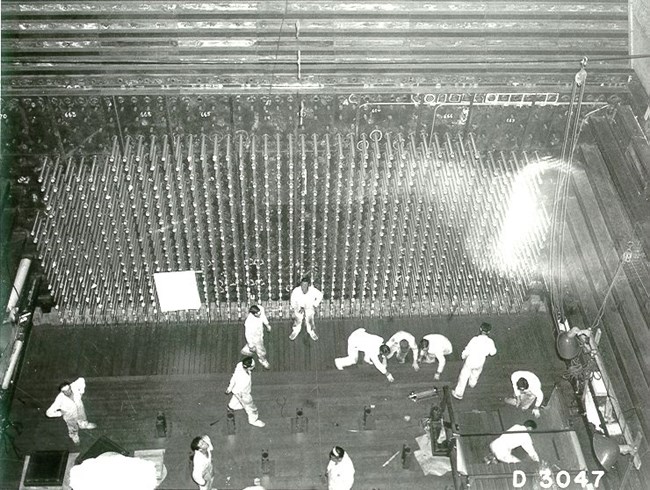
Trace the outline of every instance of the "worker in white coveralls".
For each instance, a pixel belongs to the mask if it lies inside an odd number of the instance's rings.
[[[80,444],[79,434],[78,433],[79,429],[92,429],[96,428],[96,424],[88,422],[82,398],[86,387],[85,378],[81,377],[71,383],[66,381],[59,385],[59,393],[52,404],[46,411],[46,416],[51,418],[58,417],[62,417],[67,426],[69,438],[76,444]]]
[[[529,371],[515,371],[511,376],[511,380],[514,393],[514,398],[505,398],[505,402],[510,405],[514,406],[523,410],[531,409],[535,417],[540,417],[540,407],[543,401],[544,397],[541,387],[541,382],[535,374]]]
[[[364,356],[364,362],[374,365],[381,373],[385,375],[389,382],[393,382],[394,378],[387,370],[386,361],[386,357],[389,353],[389,349],[382,337],[368,333],[364,328],[360,328],[351,333],[348,339],[348,356],[334,359],[337,369],[342,370],[346,367],[353,365],[357,362],[359,352],[363,352]]]
[[[434,377],[435,380],[439,380],[441,375],[444,370],[446,363],[446,356],[451,354],[453,352],[453,348],[450,342],[445,336],[438,334],[427,334],[421,340],[419,346],[419,363],[434,363],[437,361],[438,365]]]
[[[255,362],[253,358],[248,356],[238,363],[232,376],[228,387],[225,393],[233,395],[228,404],[228,408],[232,410],[245,410],[248,416],[248,422],[252,425],[258,427],[264,427],[266,424],[259,419],[257,408],[253,401],[251,393],[252,383],[252,372],[255,367]]]
[[[241,349],[241,353],[246,356],[251,356],[256,353],[260,364],[265,368],[269,370],[270,366],[266,357],[266,350],[264,344],[264,331],[265,327],[270,333],[271,329],[270,324],[265,314],[264,307],[257,305],[252,305],[249,309],[249,313],[244,323],[245,331],[246,345]]]
[[[482,371],[487,357],[494,356],[497,352],[495,344],[493,340],[488,336],[491,330],[491,324],[483,322],[480,327],[480,334],[472,338],[463,351],[461,357],[465,361],[459,375],[456,387],[452,391],[452,396],[459,400],[463,398],[464,392],[468,383],[471,388],[475,387]]]
[[[213,490],[213,484],[214,476],[212,458],[213,445],[208,435],[205,435],[194,438],[191,443],[192,455],[192,478],[199,487],[199,490]]]
[[[389,348],[389,352],[386,358],[389,359],[395,356],[400,363],[404,363],[410,348],[413,358],[412,365],[415,371],[419,371],[418,356],[418,346],[415,337],[410,333],[403,331],[398,331],[386,341],[386,344]]]
[[[316,309],[320,304],[323,298],[323,293],[311,285],[311,281],[307,276],[301,279],[301,285],[293,289],[290,298],[290,303],[294,316],[292,331],[289,337],[293,342],[301,330],[303,321],[305,322],[307,332],[314,341],[318,341],[318,336],[315,331],[314,317]]]
[[[529,431],[537,429],[537,424],[532,420],[528,420],[521,424],[516,424],[511,427],[502,435],[490,443],[491,455],[485,458],[486,464],[495,463],[494,459],[504,463],[518,463],[522,461],[511,453],[513,450],[520,447],[524,450],[533,461],[539,462],[539,457],[534,447]]]
[[[328,490],[349,490],[353,487],[355,470],[352,461],[347,453],[343,448],[336,446],[330,451],[329,460],[327,467]]]

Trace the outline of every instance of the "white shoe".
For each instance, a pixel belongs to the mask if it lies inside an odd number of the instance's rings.
[[[463,397],[462,396],[458,396],[454,390],[453,389],[451,393],[453,397],[459,400],[462,400]]]
[[[87,429],[89,430],[94,429],[98,426],[95,423],[85,422],[81,423],[79,423],[79,428],[82,429]]]
[[[315,341],[318,341],[319,339],[318,335],[315,332],[311,331],[313,332],[309,332],[310,337]]]
[[[338,370],[342,370],[344,369],[340,364],[340,362],[338,358],[334,360],[335,364],[335,365]]]
[[[257,420],[250,422],[249,423],[254,426],[259,427],[264,427],[266,424],[262,421],[258,419],[259,420]]]
[[[291,341],[295,340],[298,334],[298,332],[292,332],[289,337],[289,338]]]
[[[268,361],[263,361],[259,360],[260,364],[266,369],[270,369],[270,363],[269,365]]]

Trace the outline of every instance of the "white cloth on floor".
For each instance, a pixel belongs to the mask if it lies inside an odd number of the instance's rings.
[[[94,458],[88,459],[73,467],[70,472],[70,487],[76,490],[154,490],[158,483],[155,463],[137,458],[127,457],[117,453],[109,452]]]

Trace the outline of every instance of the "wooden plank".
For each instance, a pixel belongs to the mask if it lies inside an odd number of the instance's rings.
[[[171,323],[108,326],[95,326],[93,330],[76,327],[54,328],[40,326],[34,329],[31,350],[63,359],[62,371],[87,370],[91,362],[96,364],[99,376],[156,374],[174,374],[169,370],[198,374],[206,370],[198,356],[202,351],[217,352],[208,372],[229,372],[240,359],[239,350],[244,344],[243,327],[235,322],[220,324],[182,326]],[[440,332],[454,339],[457,356],[469,339],[476,334],[477,327],[483,319],[492,322],[501,361],[504,365],[513,365],[513,360],[523,346],[533,346],[542,355],[547,356],[553,353],[553,344],[547,345],[535,332],[542,333],[550,328],[546,316],[542,314],[531,315],[464,317],[451,320],[410,317],[393,320],[379,320],[359,319],[352,323],[346,320],[318,319],[317,329],[322,338],[317,342],[312,341],[304,330],[294,343],[287,339],[291,329],[274,321],[272,332],[266,334],[267,347],[274,357],[274,368],[280,370],[295,370],[294,362],[304,370],[328,370],[332,368],[334,358],[345,355],[348,335],[360,325],[386,339],[400,329],[411,330],[418,340],[426,333]],[[508,345],[508,329],[517,326],[520,318],[526,318],[526,329],[533,333],[532,337]],[[70,352],[72,342],[79,347],[72,357],[64,355]],[[69,344],[54,340],[63,334]],[[48,370],[42,361],[36,365],[42,370]],[[410,368],[410,355],[405,367]]]
[[[203,330],[199,324],[195,323],[194,326],[194,330],[195,346],[194,353],[195,351],[193,362],[190,368],[190,373],[200,373],[205,372],[205,364],[206,360],[205,353],[205,341],[203,333]]]
[[[383,73],[387,65],[401,74],[440,72],[437,66],[420,67],[423,56],[436,64],[447,62],[450,55],[469,64],[456,63],[454,73],[483,72],[496,74],[508,71],[523,56],[540,62],[517,66],[520,73],[554,75],[555,80],[563,73],[559,61],[576,50],[591,57],[606,57],[593,80],[603,76],[613,81],[630,70],[624,56],[627,52],[629,14],[625,2],[617,1],[555,3],[551,2],[437,2],[355,3],[338,1],[277,3],[273,2],[202,4],[155,2],[142,5],[111,2],[81,2],[62,5],[51,2],[3,2],[3,38],[10,48],[12,75],[38,76],[70,74],[82,68],[84,74],[114,75],[122,79],[134,71],[143,76],[174,72],[186,74],[187,63],[193,63],[195,70],[205,64],[206,56],[214,63],[230,64],[234,76],[243,77],[268,73],[261,64],[272,63],[274,76],[295,74],[295,51],[301,49],[305,76],[352,76],[351,71],[337,72],[336,67],[346,63],[365,68],[369,57],[380,61],[370,69],[372,75]],[[508,67],[487,64],[479,67],[472,61],[507,61]],[[575,71],[575,67],[567,63],[565,69]],[[291,66],[278,66],[280,60]],[[299,24],[298,37],[293,27]]]
[[[556,18],[578,13],[584,16],[603,14],[614,12],[626,12],[626,4],[621,0],[612,0],[593,3],[575,1],[570,3],[538,2],[525,1],[514,3],[506,3],[498,1],[428,2],[374,2],[363,4],[330,0],[325,2],[276,2],[270,1],[245,3],[231,2],[211,5],[206,3],[198,10],[193,4],[185,2],[174,5],[173,10],[167,2],[139,4],[135,2],[78,2],[61,7],[53,2],[33,2],[20,4],[10,1],[2,8],[7,18],[46,18],[72,17],[80,19],[101,18],[157,19],[174,18],[181,20],[201,18],[236,19],[280,19],[379,18],[415,19],[459,13],[487,15],[505,12],[528,14],[546,14]]]
[[[599,152],[591,146],[583,146],[582,151],[586,160],[590,162],[590,171],[586,174],[591,184],[591,189],[597,201],[602,214],[602,219],[607,223],[608,233],[613,241],[620,256],[629,248],[631,238],[635,236],[635,230],[629,222],[626,211],[617,197],[617,194],[610,183],[602,180],[608,171],[606,166]],[[632,268],[634,269],[633,276],[630,282],[635,298],[640,305],[646,305],[646,291],[643,285],[648,283],[649,277],[646,269],[641,263],[637,268],[636,259],[633,258]],[[645,323],[650,325],[650,312],[646,307],[642,312]],[[641,234],[644,227],[642,225]]]
[[[219,360],[218,356],[218,352],[219,338],[213,330],[215,330],[218,328],[216,324],[211,324],[206,327],[210,329],[208,333],[209,333],[212,340],[210,351],[210,367],[209,372],[218,372]]]
[[[170,323],[166,322],[168,323],[163,324],[161,339],[160,338],[161,344],[165,346],[165,349],[162,350],[161,363],[161,370],[160,374],[173,374],[172,370],[173,362],[173,345],[172,338],[173,332],[170,328]]]
[[[619,313],[604,309],[603,322],[606,327],[603,330],[615,359],[614,363],[610,360],[607,365],[615,369],[619,368],[624,382],[617,386],[616,393],[622,407],[625,407],[625,399],[629,396],[632,406],[643,406],[650,402],[650,390],[625,328],[623,319]],[[576,227],[584,226],[569,213],[568,228],[571,234],[573,243],[579,243],[579,248],[575,252],[579,255],[573,259],[579,261],[583,270],[578,274],[583,274],[587,277],[588,285],[587,291],[590,291],[596,301],[602,302],[602,290],[594,287],[596,281],[607,286],[607,282],[602,272],[588,264],[599,261],[592,245],[585,237],[584,232],[581,232],[582,238],[576,233]],[[637,414],[642,431],[646,434],[650,433],[650,421],[643,411]],[[597,310],[600,306],[595,304]]]
[[[644,188],[647,188],[650,183],[650,145],[637,120],[634,115],[630,106],[621,106],[616,113],[616,118],[617,126],[621,128],[622,132],[629,137],[635,155],[640,165],[638,169],[639,173],[645,184]]]
[[[224,414],[222,408],[228,398],[222,392],[235,365],[220,361],[218,372],[204,374],[110,377],[113,366],[108,364],[107,372],[88,378],[87,409],[99,426],[98,432],[82,432],[82,447],[87,447],[97,434],[106,435],[128,449],[166,446],[165,461],[170,474],[163,488],[189,488],[191,482],[186,480],[187,448],[192,435],[207,432],[222,443],[217,446],[215,462],[222,487],[228,475],[234,488],[249,483],[251,468],[258,468],[261,448],[270,448],[277,470],[273,485],[285,488],[308,487],[319,482],[330,446],[341,443],[353,453],[359,476],[358,485],[380,488],[425,488],[434,480],[418,471],[396,472],[399,460],[384,469],[380,465],[405,443],[415,447],[414,436],[422,433],[418,421],[428,415],[429,403],[413,403],[407,396],[410,391],[430,388],[432,371],[427,364],[417,374],[408,363],[403,365],[390,361],[397,381],[390,385],[372,366],[361,365],[338,372],[332,364],[333,357],[342,355],[348,334],[361,325],[387,338],[400,328],[410,330],[419,338],[423,333],[440,332],[450,337],[455,346],[474,334],[481,317],[465,317],[449,323],[445,318],[410,318],[405,319],[362,321],[317,319],[321,339],[316,344],[302,333],[303,343],[291,343],[287,337],[289,330],[276,321],[268,341],[278,353],[291,352],[296,365],[283,365],[274,358],[272,371],[259,370],[254,373],[253,393],[267,427],[261,432],[245,423],[245,417],[238,413],[238,434],[233,440],[221,439],[223,424],[208,425]],[[477,388],[469,392],[461,410],[471,411],[475,407],[500,406],[500,400],[487,394],[510,390],[505,366],[524,362],[546,379],[554,372],[559,374],[564,366],[558,361],[550,362],[544,350],[532,350],[515,358],[496,358],[485,370]],[[51,419],[36,423],[43,415],[32,409],[16,408],[16,416],[28,427],[21,440],[21,447],[45,449],[67,444],[63,424]],[[505,343],[514,329],[527,338],[548,336],[551,328],[539,329],[540,319],[527,316],[507,317],[489,318],[504,328],[495,332],[499,344]],[[219,353],[238,357],[242,333],[240,325],[234,323],[203,326],[202,336],[219,340]],[[162,351],[169,352],[180,341],[191,342],[188,336],[199,337],[192,329],[180,329],[175,324],[160,324],[150,329]],[[111,356],[111,349],[121,350],[127,341],[123,328],[137,329],[139,334],[144,325],[115,327],[100,327],[94,332],[101,340],[101,349]],[[52,373],[45,369],[45,376],[20,386],[46,403],[52,396]],[[309,418],[309,432],[304,439],[290,433],[289,418],[301,406]],[[378,430],[365,433],[349,432],[356,429],[366,404],[374,404]],[[159,409],[167,414],[170,432],[165,442],[155,439],[155,414]],[[446,382],[453,382],[461,366],[458,351],[449,361],[443,377]],[[53,346],[67,342],[60,335],[76,338],[79,329],[57,329],[56,336],[48,338]],[[57,357],[48,357],[55,349],[37,352],[50,364],[58,363]],[[89,342],[81,342],[82,349],[95,353]],[[38,328],[36,337],[49,334],[54,331]],[[160,370],[175,362],[176,356],[170,356]],[[159,357],[156,349],[142,349],[153,357]],[[201,345],[194,345],[195,353],[201,352]],[[403,419],[405,413],[412,417],[408,422]]]
[[[642,222],[650,213],[650,206],[646,203],[641,202],[638,198],[643,189],[639,188],[639,183],[633,178],[628,168],[624,154],[620,150],[618,143],[611,130],[606,120],[598,118],[593,121],[593,131],[601,152],[609,170],[611,176],[619,191],[619,194],[630,210],[634,218],[638,218]]]
[[[605,223],[600,212],[592,212],[597,208],[598,204],[588,185],[585,175],[580,173],[574,173],[574,185],[573,190],[578,198],[577,203],[583,216],[589,216],[589,220],[585,220],[585,225],[589,230],[589,234],[603,266],[603,270],[607,272],[609,285],[614,279],[614,275],[624,258],[615,253],[615,247],[610,237]],[[637,303],[632,303],[624,310],[620,311],[627,334],[636,353],[636,358],[640,361],[643,371],[650,377],[650,330]],[[612,291],[612,302],[621,303],[624,299],[634,295],[625,276],[619,274],[616,286]]]
[[[603,318],[608,326],[603,330],[610,338],[614,348],[618,353],[618,361],[623,367],[628,378],[625,386],[638,387],[641,391],[641,399],[650,402],[650,392],[633,345],[619,313],[612,314],[605,310]],[[580,256],[576,258],[582,262],[584,274],[589,278],[591,292],[597,300],[602,301],[604,295],[611,283],[612,275],[607,276],[599,269],[589,266],[599,261],[598,253],[594,246],[586,237],[589,233],[580,227],[586,227],[585,222],[581,223],[569,213],[567,217],[568,224],[573,240],[580,244],[577,250]],[[624,281],[624,278],[619,278],[619,281]]]
[[[142,363],[140,367],[139,375],[144,375],[153,374],[156,366],[158,354],[157,353],[157,344],[155,334],[156,331],[152,323],[147,323],[145,326],[147,334],[147,338],[142,355]],[[153,351],[150,355],[149,351]]]

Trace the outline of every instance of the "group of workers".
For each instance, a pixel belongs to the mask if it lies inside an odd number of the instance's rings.
[[[441,334],[426,334],[418,343],[413,335],[405,331],[398,331],[386,341],[380,336],[367,332],[364,327],[351,332],[347,342],[347,356],[336,358],[333,364],[340,370],[357,363],[360,352],[365,363],[371,364],[391,382],[395,380],[387,367],[387,361],[395,356],[399,363],[405,363],[409,352],[412,352],[412,366],[415,371],[420,370],[420,363],[437,363],[434,379],[439,380],[446,364],[446,357],[454,352],[451,342]],[[262,306],[256,304],[251,306],[244,324],[246,343],[241,350],[243,358],[236,366],[225,392],[231,396],[227,406],[230,411],[245,410],[250,424],[256,427],[264,427],[265,423],[261,420],[251,394],[252,373],[256,366],[254,355],[264,368],[270,368],[264,344],[264,331],[271,331],[271,326]],[[467,386],[476,387],[487,358],[496,355],[497,349],[490,335],[491,325],[485,322],[480,325],[479,334],[472,338],[460,354],[464,362],[451,395],[461,401]],[[85,388],[85,379],[80,378],[72,383],[65,382],[59,388],[59,395],[45,414],[49,417],[63,417],[68,429],[69,436],[75,444],[79,444],[78,429],[94,429],[96,425],[87,421],[82,399]],[[303,278],[300,285],[292,291],[290,301],[294,320],[289,340],[295,340],[305,322],[307,334],[315,341],[319,340],[314,323],[315,312],[324,295],[310,283],[309,278]],[[536,428],[536,424],[532,419],[520,424],[514,425],[489,445],[491,453],[484,461],[489,464],[497,460],[507,463],[520,462],[511,452],[518,447],[523,448],[534,461],[540,461],[528,432]],[[524,410],[530,410],[538,418],[543,396],[540,379],[530,371],[515,371],[511,377],[514,396],[505,399],[506,403]],[[206,434],[195,438],[191,443],[193,465],[192,478],[201,490],[213,490],[212,442]],[[337,446],[330,451],[327,469],[329,490],[350,490],[354,480],[354,464],[345,450]]]
[[[399,362],[404,363],[409,350],[413,353],[413,368],[419,371],[419,362],[433,363],[437,361],[438,365],[434,378],[438,380],[444,369],[447,355],[453,352],[452,345],[447,338],[439,334],[430,334],[423,337],[418,346],[413,335],[404,331],[396,332],[386,343],[381,336],[368,333],[364,328],[359,328],[348,337],[348,356],[335,359],[336,368],[341,370],[356,363],[361,352],[365,362],[374,365],[391,383],[395,379],[387,369],[387,360],[396,355]],[[491,324],[484,322],[479,329],[479,334],[471,339],[462,352],[461,357],[464,361],[455,388],[450,392],[455,399],[462,401],[467,385],[474,388],[477,384],[487,358],[496,355],[497,351],[494,341],[490,336]],[[528,431],[536,429],[537,425],[534,420],[528,420],[521,424],[515,424],[502,435],[489,444],[490,454],[484,461],[489,464],[498,461],[506,463],[516,463],[521,461],[511,453],[516,448],[521,448],[537,463],[539,459]],[[540,416],[540,408],[544,397],[539,379],[533,372],[520,370],[511,374],[513,397],[509,397],[504,400],[506,404],[525,410],[530,410],[536,419]]]

